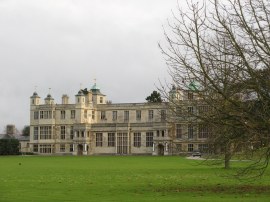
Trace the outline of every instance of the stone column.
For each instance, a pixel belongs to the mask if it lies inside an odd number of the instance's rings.
[[[165,148],[164,155],[169,155],[168,148],[168,144],[169,143],[165,142]]]
[[[77,147],[75,143],[73,143],[73,155],[77,155],[77,150],[76,152],[77,148]]]
[[[155,149],[155,143],[153,141],[152,151],[152,155],[156,156],[157,154],[156,150]]]
[[[87,144],[85,142],[83,145],[83,155],[87,155]]]
[[[118,142],[118,135],[116,130],[115,137],[115,154],[117,154],[117,150]]]

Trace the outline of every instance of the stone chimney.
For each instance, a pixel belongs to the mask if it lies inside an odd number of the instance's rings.
[[[15,125],[10,125],[12,124],[6,126],[6,134],[11,135],[15,134],[16,132],[16,130]]]
[[[62,104],[69,104],[69,99],[68,95],[64,94],[62,97]]]

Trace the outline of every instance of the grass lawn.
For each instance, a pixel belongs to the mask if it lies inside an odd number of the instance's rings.
[[[11,156],[7,157],[0,157],[0,202],[11,202],[66,201],[175,201],[231,201],[270,201],[270,167],[267,171],[264,177],[255,181],[249,182],[236,180],[227,176],[233,171],[227,171],[218,166],[214,167],[199,164],[197,160],[189,160],[181,157],[123,156],[90,156],[86,157],[68,156],[61,157],[21,156]],[[235,162],[233,165],[238,166],[239,163]]]

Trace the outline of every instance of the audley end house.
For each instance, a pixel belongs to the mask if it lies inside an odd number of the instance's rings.
[[[171,114],[170,103],[173,100],[177,100],[184,108],[193,113],[198,109],[198,102],[194,106],[194,100],[198,99],[191,89],[178,89],[173,87],[169,93],[170,97],[169,101],[160,103],[127,103],[115,104],[107,101],[106,96],[102,93],[95,83],[90,90],[80,90],[75,96],[75,103],[70,103],[68,95],[62,95],[62,104],[55,104],[53,97],[49,93],[43,103],[35,91],[30,98],[30,138],[29,151],[42,155],[177,155],[199,149],[200,150],[206,147],[205,141],[208,135],[208,131],[190,123],[184,114],[179,114],[178,109],[174,109],[178,118],[169,120],[178,120],[169,122],[167,117]]]

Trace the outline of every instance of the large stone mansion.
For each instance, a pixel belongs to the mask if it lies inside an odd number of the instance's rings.
[[[50,155],[151,155],[176,155],[189,152],[206,147],[205,140],[207,136],[206,132],[191,124],[184,117],[173,123],[167,120],[170,102],[154,103],[127,103],[115,104],[108,102],[105,95],[100,90],[95,83],[90,90],[80,90],[75,97],[75,103],[70,103],[68,95],[62,95],[62,104],[55,104],[52,96],[48,94],[43,103],[35,91],[31,97],[30,118],[30,151],[37,154]],[[181,90],[174,88],[170,92],[171,97],[178,100],[190,110],[190,103],[195,97],[191,96],[191,90]]]

